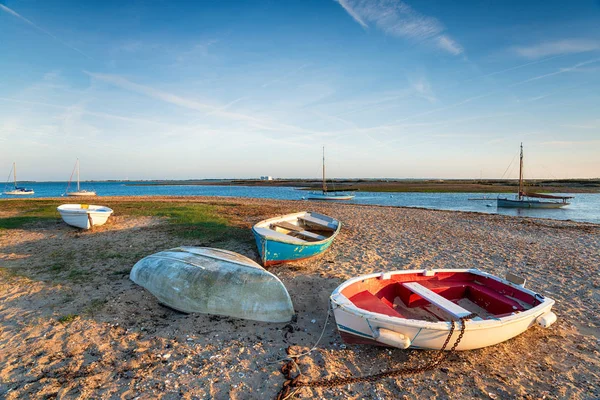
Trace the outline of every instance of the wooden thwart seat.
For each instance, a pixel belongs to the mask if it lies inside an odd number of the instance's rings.
[[[312,232],[307,231],[291,223],[284,221],[279,221],[271,224],[271,227],[279,227],[288,230],[297,235],[307,238],[319,241],[326,239],[326,237]]]
[[[416,282],[409,282],[407,283],[402,283],[402,286],[438,307],[456,318],[464,317],[471,314],[471,312],[458,305],[423,286]]]
[[[304,230],[298,226],[286,221],[277,221],[279,222],[274,222],[270,225],[273,227],[280,227],[289,230],[293,231],[300,232]]]
[[[317,218],[307,215],[306,216],[298,217],[298,221],[299,220],[311,225],[316,225],[320,228],[324,230],[328,230],[335,231],[337,227],[336,225],[328,221]]]

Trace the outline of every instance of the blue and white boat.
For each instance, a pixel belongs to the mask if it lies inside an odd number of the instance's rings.
[[[22,187],[17,186],[16,171],[16,163],[13,163],[12,171],[14,180],[14,187],[12,190],[6,191],[5,190],[4,194],[9,195],[30,195],[34,194],[34,190]],[[10,178],[10,172],[9,174],[9,180]]]
[[[304,259],[315,256],[325,251],[331,244],[341,229],[341,222],[331,217],[313,212],[300,212],[267,219],[254,225],[252,229],[262,263],[265,267],[277,264]]]

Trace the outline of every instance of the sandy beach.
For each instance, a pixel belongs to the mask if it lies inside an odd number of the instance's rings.
[[[548,329],[533,327],[520,336],[496,346],[451,355],[443,368],[404,379],[386,379],[374,384],[357,384],[331,389],[301,389],[297,398],[365,399],[418,398],[458,399],[473,398],[512,399],[592,399],[600,396],[600,226],[594,224],[419,209],[235,198],[181,197],[114,198],[104,197],[93,200],[116,210],[106,225],[82,232],[63,223],[58,214],[36,219],[36,208],[58,206],[61,200],[0,201],[0,399],[55,398],[274,399],[284,380],[280,368],[287,351],[299,353],[309,350],[317,341],[327,319],[329,294],[343,281],[353,276],[379,271],[424,268],[477,268],[499,276],[510,272],[527,278],[527,286],[556,300],[557,323]],[[329,215],[343,222],[341,233],[327,252],[312,259],[269,268],[288,287],[298,318],[288,324],[270,324],[208,315],[179,313],[159,305],[152,295],[129,280],[129,270],[143,256],[182,245],[218,247],[234,251],[259,261],[250,227],[264,218],[308,209]],[[360,345],[343,345],[331,316],[317,350],[298,359],[298,367],[309,379],[369,374],[428,361],[427,351],[391,349]],[[170,222],[170,216],[150,212],[155,204],[207,207],[219,218],[182,227]]]

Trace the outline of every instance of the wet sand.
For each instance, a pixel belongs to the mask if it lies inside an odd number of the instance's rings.
[[[557,323],[547,330],[536,326],[510,341],[488,348],[451,355],[443,368],[407,378],[387,379],[374,384],[361,383],[333,389],[302,389],[297,398],[369,399],[416,398],[462,399],[467,398],[559,398],[592,399],[600,396],[600,225],[458,212],[387,207],[231,198],[147,198],[98,198],[94,201],[114,208],[116,212],[106,225],[82,232],[57,220],[28,224],[18,229],[0,230],[0,398],[110,398],[221,399],[274,398],[285,379],[279,370],[288,348],[297,353],[308,350],[317,341],[326,320],[329,294],[344,280],[357,275],[386,270],[425,268],[477,268],[503,277],[508,271],[527,278],[527,286],[556,300]],[[288,324],[270,324],[197,314],[184,315],[159,305],[153,296],[127,279],[133,264],[145,255],[181,245],[209,245],[234,251],[259,260],[249,227],[263,218],[307,209],[324,213],[343,221],[341,233],[328,251],[316,258],[269,268],[286,285],[297,312],[297,320]],[[426,362],[429,352],[343,344],[331,317],[316,351],[297,360],[302,372],[311,379],[371,373]],[[232,227],[248,234],[212,243],[174,235],[165,218],[119,214],[119,205],[142,200],[157,202],[194,202],[219,205]],[[0,219],[18,215],[19,211],[3,211],[0,202]]]

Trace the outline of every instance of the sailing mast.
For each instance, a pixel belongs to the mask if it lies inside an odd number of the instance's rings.
[[[16,162],[13,162],[13,169],[14,181],[14,185],[15,189],[17,188],[16,173]]]
[[[323,173],[322,180],[322,187],[323,193],[325,193],[327,192],[327,188],[325,176],[325,160],[324,145],[323,148],[323,168],[322,175]]]
[[[77,158],[77,190],[79,193],[80,189],[80,174],[79,159]]]
[[[521,200],[524,194],[523,173],[523,146],[521,142],[520,151],[520,165],[519,180],[519,184],[518,199]]]

